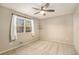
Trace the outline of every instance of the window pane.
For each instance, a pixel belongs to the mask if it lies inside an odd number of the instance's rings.
[[[32,31],[31,22],[32,21],[26,20],[25,23],[25,27],[26,31],[25,29],[26,32],[31,32]]]
[[[17,18],[17,23],[16,21],[17,25],[17,32],[19,33],[24,32],[24,19]]]

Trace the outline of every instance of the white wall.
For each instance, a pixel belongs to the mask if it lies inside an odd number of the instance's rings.
[[[35,31],[35,36],[32,36],[31,33],[22,33],[18,34],[18,39],[17,40],[13,42],[9,42],[10,38],[9,39],[10,35],[9,37],[10,33],[9,35],[10,31],[10,28],[11,16],[12,13],[18,14],[24,16],[28,16],[26,15],[13,10],[5,8],[6,7],[1,7],[0,5],[0,52],[3,52],[4,51],[12,48],[20,45],[20,42],[24,42],[22,43],[26,42],[26,43],[40,39],[39,38],[39,20],[38,19],[34,19]]]
[[[73,38],[74,42],[74,45],[76,49],[78,52],[79,54],[79,5],[78,5],[73,15],[73,36],[74,40]]]
[[[43,19],[45,20],[40,20],[40,30],[41,34],[40,32],[41,38],[42,40],[46,40],[58,42],[62,43],[71,44],[72,44],[72,40],[73,42],[72,37],[72,14],[68,14],[66,15],[58,16],[53,18]]]

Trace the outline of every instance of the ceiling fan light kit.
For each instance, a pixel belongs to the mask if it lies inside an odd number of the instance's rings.
[[[44,14],[46,12],[44,11],[40,11],[40,14]]]

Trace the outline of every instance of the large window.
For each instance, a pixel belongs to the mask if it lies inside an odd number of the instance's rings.
[[[16,21],[16,25],[17,29],[16,27],[17,33],[28,32],[32,32],[32,27],[33,23],[32,25],[32,20],[18,16],[17,15]]]
[[[13,40],[17,39],[17,33],[25,33],[29,32],[33,34],[34,34],[34,25],[33,20],[25,18],[20,16],[14,15],[12,15],[11,30],[11,40]]]

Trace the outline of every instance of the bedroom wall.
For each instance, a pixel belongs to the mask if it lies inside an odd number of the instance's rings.
[[[28,32],[29,33],[22,33],[18,34],[18,39],[17,40],[13,42],[9,42],[10,37],[9,39],[10,35],[9,37],[10,33],[9,35],[10,32],[10,28],[11,16],[12,13],[18,14],[24,16],[28,16],[26,15],[21,13],[7,8],[0,6],[0,53],[12,48],[16,47],[20,45],[20,42],[26,43],[25,42],[27,43],[32,41],[39,40],[39,20],[37,19],[33,19],[34,21],[35,28],[34,26],[35,31],[35,35],[34,36],[30,35],[32,34]]]
[[[74,13],[73,14],[73,37],[74,45],[76,49],[78,52],[79,54],[79,6],[78,4],[77,8],[76,8]]]
[[[72,14],[66,14],[68,15],[63,15],[55,17],[48,18],[46,19],[40,20],[40,30],[41,34],[40,32],[41,38],[42,40],[55,41],[56,42],[68,44],[72,44],[73,41],[72,36],[72,32],[73,34],[72,29]]]

